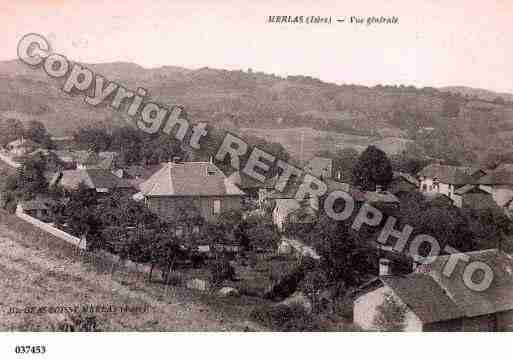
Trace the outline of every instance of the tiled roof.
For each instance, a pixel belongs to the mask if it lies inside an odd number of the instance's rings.
[[[467,317],[471,317],[509,310],[513,310],[513,257],[496,249],[485,250],[455,254],[459,259],[451,258],[456,261],[456,265],[450,276],[443,275],[443,272],[446,264],[450,257],[449,255],[438,256],[432,263],[420,266],[417,271],[427,272],[448,294],[458,307],[462,309]],[[464,271],[468,263],[477,261],[484,262],[493,270],[493,279],[488,289],[481,291],[476,291],[469,288],[464,281]],[[473,279],[478,283],[482,278]]]
[[[412,184],[413,184],[418,187],[420,184],[418,180],[416,178],[409,174],[404,172],[394,171],[393,174],[393,178],[396,179],[402,178],[403,179]]]
[[[513,185],[513,164],[502,164],[494,170],[486,175],[477,180],[477,184],[492,185],[498,185],[500,184]]]
[[[236,185],[229,181],[219,168],[213,164],[208,162],[184,162],[182,163],[168,163],[146,181],[140,185],[141,192],[146,196],[241,196],[245,194]]]
[[[63,171],[57,174],[51,184],[57,184],[57,183],[66,188],[72,189],[77,188],[80,183],[82,183],[92,189],[104,189],[127,188],[132,188],[131,184],[127,181],[119,178],[109,171],[101,169],[85,169],[81,170],[73,170]]]
[[[419,172],[418,175],[423,177],[432,178],[437,178],[439,182],[444,183],[458,185],[462,185],[474,182],[474,180],[471,176],[476,170],[475,168],[467,167],[461,167],[445,165],[435,164],[431,164],[426,167]]]
[[[464,313],[451,299],[442,289],[436,281],[428,275],[419,273],[413,273],[406,276],[384,276],[380,278],[385,284],[391,288],[394,292],[419,318],[424,324],[450,320],[463,317]]]

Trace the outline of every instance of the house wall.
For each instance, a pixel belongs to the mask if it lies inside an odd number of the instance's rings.
[[[364,330],[379,330],[374,324],[374,319],[378,312],[377,307],[383,303],[386,294],[392,295],[399,303],[403,303],[399,297],[387,286],[384,286],[362,295],[354,301],[353,310],[353,322]],[[422,323],[418,317],[406,306],[407,310],[405,314],[405,326],[404,331],[422,331]]]
[[[424,325],[421,331],[430,332],[449,332],[462,331],[463,325],[463,320],[464,319],[460,318],[452,320],[425,324]]]
[[[453,200],[455,196],[454,192],[456,189],[454,185],[440,182],[438,184],[438,188],[434,186],[432,178],[424,178],[421,180],[420,189],[423,192],[441,193],[446,195]],[[426,189],[424,191],[424,185]]]
[[[466,208],[482,209],[491,208],[497,207],[497,205],[493,198],[492,194],[482,193],[466,193],[461,196],[461,207]]]
[[[496,331],[497,327],[497,314],[491,314],[489,315],[484,315],[475,317],[467,318],[463,318],[463,326],[462,330],[469,332],[477,332]]]
[[[497,329],[500,331],[513,331],[513,310],[509,310],[511,311],[506,311],[498,313],[497,314]]]
[[[237,196],[201,197],[181,197],[163,196],[161,197],[149,197],[146,199],[146,203],[149,209],[165,220],[173,221],[180,217],[183,213],[183,209],[193,207],[199,210],[201,216],[208,221],[213,221],[215,217],[213,212],[214,208],[214,200],[221,200],[221,213],[233,210],[237,211],[241,209],[241,197]]]

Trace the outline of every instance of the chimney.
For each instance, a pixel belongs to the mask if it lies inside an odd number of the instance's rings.
[[[389,259],[384,258],[380,258],[379,261],[379,276],[384,276],[391,275],[391,264]]]

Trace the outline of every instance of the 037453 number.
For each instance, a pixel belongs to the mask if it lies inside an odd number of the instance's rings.
[[[46,347],[43,345],[17,345],[14,350],[16,354],[45,354],[46,352]]]

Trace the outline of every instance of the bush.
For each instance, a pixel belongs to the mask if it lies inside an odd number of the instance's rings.
[[[226,280],[233,280],[235,277],[235,270],[226,257],[221,259],[217,260],[212,264],[211,271],[213,283],[216,285],[220,284]]]
[[[255,308],[250,315],[250,319],[272,330],[281,331],[319,331],[327,328],[315,318],[315,317],[309,314],[299,305],[294,305],[288,306],[281,304],[276,305],[265,305]]]

